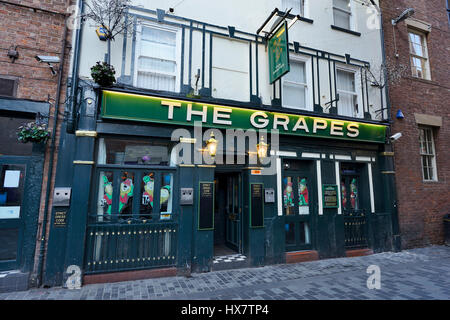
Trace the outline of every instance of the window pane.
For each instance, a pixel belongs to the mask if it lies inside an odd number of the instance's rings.
[[[164,30],[153,28],[143,26],[142,31],[142,39],[145,40],[160,44],[164,44],[169,45],[174,47],[176,42],[176,34],[177,33]]]
[[[174,76],[163,75],[154,73],[146,72],[138,72],[137,85],[138,87],[143,88],[156,90],[167,91],[175,91],[175,87],[176,77]]]
[[[160,205],[161,219],[169,219],[172,212],[172,204],[173,182],[173,175],[168,173],[164,173],[161,177],[160,201]]]
[[[299,15],[303,16],[304,14],[304,9],[303,11],[304,5],[304,1],[302,0],[283,0],[282,3],[282,10],[288,10],[292,8],[291,12],[290,13],[294,15]]]
[[[22,143],[18,141],[17,132],[18,127],[32,121],[33,120],[28,119],[18,118],[4,117],[0,117],[0,155],[15,155],[22,156],[31,155],[33,143]]]
[[[141,41],[141,47],[140,56],[145,56],[157,58],[167,60],[175,60],[176,56],[176,51],[174,46],[171,46],[163,44],[147,41]]]
[[[340,91],[339,96],[338,107],[338,111],[339,115],[349,116],[352,117],[356,117],[357,115],[357,110],[356,106],[357,98],[356,96],[352,94],[342,93]]]
[[[283,105],[284,107],[288,107],[302,109],[306,109],[306,89],[304,86],[300,85],[296,85],[288,83],[285,82],[283,86]]]
[[[285,177],[283,180],[283,201],[286,215],[291,215],[295,214],[294,209],[294,198],[293,181],[292,177]]]
[[[306,222],[300,222],[300,225],[299,232],[300,230],[299,237],[300,244],[309,244],[310,242],[310,235],[309,224]]]
[[[16,260],[17,256],[18,243],[19,235],[19,229],[0,229],[0,243],[2,244],[0,247],[0,261],[5,260]]]
[[[16,219],[20,218],[24,184],[26,166],[24,165],[2,164],[4,165],[0,165],[0,219]]]
[[[344,10],[350,11],[351,9],[350,4],[350,0],[333,0],[333,6]]]
[[[305,67],[305,63],[303,62],[299,62],[291,61],[290,66],[290,72],[289,72],[284,76],[285,78],[283,79],[299,83],[306,84]]]
[[[341,188],[342,204],[342,208],[344,208],[345,209],[347,205],[347,192],[345,183],[345,179],[342,179],[341,182]]]
[[[163,142],[128,139],[101,138],[99,142],[98,155],[98,163],[101,164],[137,165],[169,165],[169,143]]]
[[[97,215],[101,216],[104,215],[111,215],[113,196],[113,172],[105,172],[101,171],[99,177],[99,186],[98,191],[99,189],[98,198]],[[100,218],[100,221],[103,221],[103,218]]]
[[[338,90],[342,90],[350,92],[355,92],[355,74],[352,72],[345,71],[341,70],[337,70],[337,88]]]
[[[298,184],[299,214],[301,215],[305,215],[309,214],[309,196],[308,191],[307,178],[305,177],[298,177]]]
[[[174,61],[170,61],[161,59],[154,58],[140,57],[139,60],[139,68],[142,69],[156,71],[170,73],[174,73],[176,70],[176,64]]]
[[[359,209],[358,201],[359,203],[357,184],[357,178],[353,178],[351,181],[350,186],[350,200],[351,208],[357,210]]]
[[[148,173],[144,173],[142,178],[141,185],[141,194],[142,192],[141,199],[140,212],[141,218],[150,219],[152,218],[151,215],[153,213],[154,187],[154,173],[149,171]]]
[[[333,14],[334,16],[334,25],[342,28],[350,30],[350,13],[340,11],[335,9]]]
[[[134,187],[134,173],[130,172],[122,172],[120,187],[119,202],[119,213],[121,214],[132,215],[132,203]]]
[[[289,245],[294,245],[296,244],[295,233],[295,223],[291,222],[286,224],[285,225],[285,230],[286,244]]]

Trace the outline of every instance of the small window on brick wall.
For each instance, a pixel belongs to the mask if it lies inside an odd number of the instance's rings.
[[[424,181],[437,181],[437,176],[436,159],[434,141],[433,131],[431,127],[419,127],[419,133],[420,151],[422,167],[423,177]]]
[[[0,96],[15,97],[16,95],[16,83],[17,83],[15,79],[11,79],[0,77]]]

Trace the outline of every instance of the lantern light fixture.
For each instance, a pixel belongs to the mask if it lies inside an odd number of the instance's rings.
[[[211,132],[210,139],[207,140],[206,144],[206,148],[211,157],[213,157],[215,156],[217,151],[217,147],[218,141],[216,140],[213,132]]]

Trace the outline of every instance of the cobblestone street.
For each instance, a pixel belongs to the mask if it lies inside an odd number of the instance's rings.
[[[62,288],[38,289],[0,294],[0,300],[34,300],[38,299],[53,300],[102,300],[121,299],[140,300],[144,299],[195,300],[217,299],[238,300],[262,299],[291,300],[305,299],[309,300],[364,299],[393,299],[408,300],[439,299],[448,300],[450,296],[450,247],[440,246],[429,247],[403,251],[398,253],[389,252],[360,257],[330,259],[294,264],[275,265],[258,268],[253,268],[219,271],[200,274],[194,274],[190,277],[173,277],[114,283],[87,285],[78,290],[70,290]],[[367,289],[368,274],[366,269],[371,265],[378,265],[381,271],[381,289]]]

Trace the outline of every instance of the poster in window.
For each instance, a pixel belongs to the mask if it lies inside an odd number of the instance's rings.
[[[299,210],[299,214],[302,215],[308,215],[309,213],[309,199],[307,182],[307,178],[298,178],[298,186]]]
[[[292,177],[285,177],[283,180],[284,189],[283,192],[283,201],[286,215],[290,215],[294,214],[294,193],[293,188]]]

